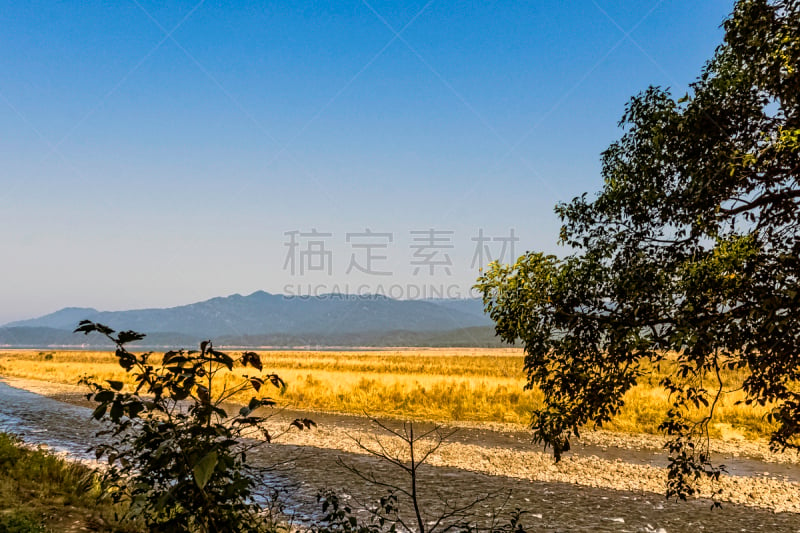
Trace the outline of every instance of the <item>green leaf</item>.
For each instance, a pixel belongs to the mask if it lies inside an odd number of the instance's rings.
[[[97,402],[108,402],[114,399],[115,395],[114,391],[108,390],[103,390],[95,394],[94,399]]]
[[[94,410],[92,414],[92,418],[99,420],[102,418],[105,413],[107,408],[107,404],[105,403],[101,403],[103,404],[98,405],[96,409]]]
[[[169,351],[164,354],[162,361],[162,365],[175,364],[186,363],[189,359],[185,356],[183,351]]]
[[[216,451],[212,451],[204,457],[194,466],[193,471],[195,482],[200,489],[204,488],[210,479],[217,464],[218,459]]]
[[[88,333],[96,331],[104,335],[108,336],[114,333],[114,330],[102,324],[97,323],[87,320],[81,320],[79,325],[74,331],[74,333],[82,332],[88,335]]]
[[[263,367],[260,357],[257,353],[253,352],[245,352],[242,356],[242,364],[245,366],[249,365],[261,371]]]
[[[118,334],[117,341],[120,344],[124,344],[137,341],[143,339],[146,335],[133,331],[129,330],[127,331],[123,331]]]
[[[111,417],[112,421],[117,421],[123,416],[124,412],[123,408],[121,403],[117,400],[112,403],[111,409],[109,413]]]
[[[107,382],[112,389],[116,391],[120,391],[123,387],[123,383],[120,381],[107,380]]]
[[[228,368],[229,371],[233,369],[234,360],[230,356],[223,352],[216,351],[210,348],[207,353],[210,355],[210,359],[223,365]]]

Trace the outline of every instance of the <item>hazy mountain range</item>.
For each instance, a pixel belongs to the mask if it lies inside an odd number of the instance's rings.
[[[41,347],[65,345],[102,345],[101,337],[71,333],[79,321],[86,319],[105,324],[117,330],[130,329],[148,334],[142,345],[191,345],[202,339],[214,339],[218,344],[245,346],[482,346],[497,344],[490,321],[484,314],[481,301],[477,299],[461,299],[397,300],[381,296],[357,296],[333,294],[314,297],[290,297],[258,291],[246,296],[236,294],[172,308],[119,311],[100,311],[90,308],[66,308],[38,318],[13,322],[0,327],[0,345],[11,346]]]

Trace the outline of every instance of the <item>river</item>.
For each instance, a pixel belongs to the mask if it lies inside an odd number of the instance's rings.
[[[531,531],[616,531],[620,532],[735,531],[800,531],[800,514],[774,512],[725,502],[722,509],[712,509],[709,500],[673,502],[658,494],[647,492],[636,493],[562,483],[530,481],[482,474],[455,468],[426,466],[420,472],[420,490],[426,507],[434,510],[443,508],[443,502],[456,506],[478,495],[490,495],[471,511],[475,516],[485,519],[504,503],[506,511],[519,507],[527,512],[523,520]],[[279,493],[287,515],[295,515],[300,522],[318,516],[316,497],[319,488],[335,488],[348,503],[374,502],[384,491],[365,482],[340,464],[345,463],[384,482],[402,484],[406,481],[396,467],[370,456],[314,447],[273,444],[264,446],[251,460],[262,465],[275,465],[268,480]],[[0,430],[18,434],[28,443],[45,445],[54,450],[84,459],[94,457],[88,452],[99,424],[90,420],[90,410],[0,383]],[[523,446],[522,438],[509,436],[508,446]],[[325,415],[317,418],[319,423],[336,423],[336,418]],[[795,476],[797,467],[778,467]],[[762,468],[745,463],[740,467],[746,470]],[[466,432],[459,439],[479,438]]]

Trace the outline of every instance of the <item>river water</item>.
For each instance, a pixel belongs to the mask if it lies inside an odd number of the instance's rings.
[[[425,466],[420,472],[420,490],[425,507],[437,513],[448,505],[457,507],[483,494],[487,498],[471,509],[470,514],[485,520],[503,505],[506,511],[520,508],[527,512],[523,520],[529,531],[697,532],[800,531],[800,515],[789,513],[774,513],[766,510],[725,503],[722,509],[712,509],[709,501],[672,502],[655,493],[637,493],[581,486],[565,483],[534,482],[481,474],[459,469]],[[273,466],[268,481],[278,492],[286,513],[302,523],[318,515],[316,497],[320,488],[335,488],[346,502],[356,507],[361,503],[373,502],[386,491],[364,481],[343,465],[353,467],[381,482],[404,485],[406,480],[395,467],[375,458],[328,449],[273,444],[264,447],[249,459],[259,464]],[[90,420],[90,410],[9,386],[0,381],[0,430],[19,434],[26,442],[45,445],[57,451],[86,459],[94,457],[88,450],[100,425]],[[520,438],[511,436],[508,446],[522,446]],[[318,416],[317,423],[329,423],[334,421]],[[745,460],[743,469],[751,468]]]

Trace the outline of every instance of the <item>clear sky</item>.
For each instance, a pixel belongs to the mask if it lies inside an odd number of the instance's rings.
[[[177,305],[234,293],[382,292],[399,297],[465,295],[487,255],[497,258],[514,230],[516,255],[528,249],[559,252],[553,204],[601,187],[599,153],[620,135],[617,124],[628,98],[652,84],[684,93],[722,38],[720,25],[732,8],[732,0],[576,0],[568,2],[418,0],[406,2],[343,0],[327,2],[187,2],[123,1],[3,2],[0,11],[0,323],[36,316],[67,306],[87,306],[106,310]]]

